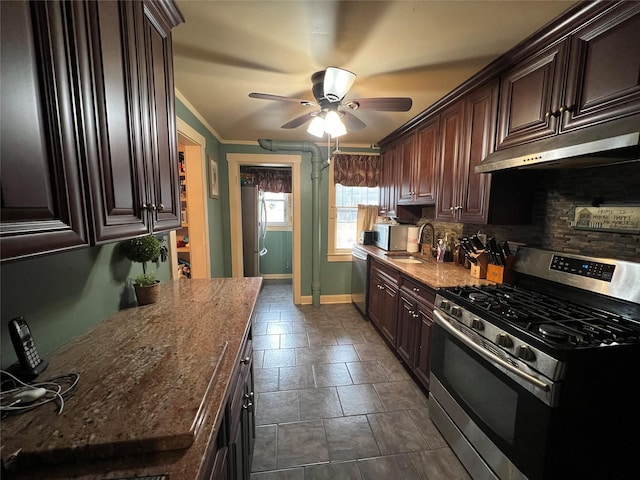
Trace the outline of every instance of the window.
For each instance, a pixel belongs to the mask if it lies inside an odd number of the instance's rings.
[[[285,193],[281,193],[265,192],[264,197],[267,214],[267,226],[291,226],[290,199],[291,194]]]
[[[357,243],[359,232],[357,232],[357,204],[377,205],[379,201],[379,187],[346,187],[329,181],[329,204],[328,250],[329,260],[345,260],[344,255],[350,255],[353,244]],[[332,163],[330,167],[329,178],[333,178]]]

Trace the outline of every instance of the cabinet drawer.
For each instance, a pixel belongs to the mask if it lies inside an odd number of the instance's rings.
[[[432,309],[435,301],[435,291],[431,288],[412,279],[406,277],[402,277],[402,289],[407,292],[408,292],[413,296],[419,301],[423,303],[428,307]]]
[[[399,284],[399,280],[400,278],[397,270],[393,268],[376,261],[374,258],[372,265],[371,272],[372,276],[377,273],[382,274],[383,278],[384,278],[391,283]]]

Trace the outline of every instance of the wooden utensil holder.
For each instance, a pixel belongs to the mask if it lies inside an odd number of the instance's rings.
[[[471,263],[470,274],[471,277],[481,279],[486,279],[487,275],[488,257],[483,251],[483,253],[472,255],[476,260],[475,264]]]
[[[515,256],[509,256],[505,258],[505,265],[503,266],[495,265],[491,264],[487,266],[486,279],[494,282],[499,284],[506,283],[512,284],[514,279],[513,266],[515,262]]]

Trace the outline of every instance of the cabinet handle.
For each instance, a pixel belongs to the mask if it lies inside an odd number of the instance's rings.
[[[240,361],[240,363],[245,365],[249,363],[251,359],[252,358],[248,356],[244,358]]]

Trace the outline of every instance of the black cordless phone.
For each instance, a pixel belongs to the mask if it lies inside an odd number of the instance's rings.
[[[17,374],[27,377],[35,377],[41,373],[47,368],[48,364],[46,360],[41,359],[38,353],[30,330],[24,318],[18,317],[10,320],[9,324],[10,336],[20,364],[20,368]]]

